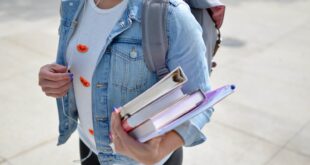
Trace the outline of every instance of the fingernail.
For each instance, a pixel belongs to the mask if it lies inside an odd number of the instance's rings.
[[[114,139],[113,138],[112,133],[110,131],[109,136],[110,140]]]
[[[119,109],[114,107],[114,112],[119,113],[121,111]]]
[[[69,76],[71,81],[72,81],[74,76],[73,73],[70,73]]]

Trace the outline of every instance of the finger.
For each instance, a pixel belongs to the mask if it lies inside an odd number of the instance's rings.
[[[111,118],[111,126],[112,138],[118,137],[121,136],[117,133],[118,131],[116,130],[121,129],[122,129],[122,128],[119,123],[120,123],[120,120],[118,120],[118,117],[116,113],[116,111],[115,109],[113,113],[112,111]]]
[[[66,95],[68,91],[69,87],[70,89],[71,83],[70,83],[68,84],[67,84],[62,87],[58,89],[52,89],[48,91],[45,91],[48,89],[42,88],[42,89],[45,93],[47,96],[55,97],[58,98]]]
[[[112,125],[111,123],[112,130],[112,134],[117,137],[118,137],[118,139],[122,144],[123,142],[124,147],[127,148],[129,142],[128,137],[129,139],[129,136],[123,129],[121,125],[120,115],[118,114],[116,113],[118,112],[113,112],[112,115],[111,119]]]
[[[51,95],[51,96],[56,98],[60,98],[66,95],[67,95],[68,91],[63,91],[65,92],[53,93],[46,93],[47,96]]]
[[[39,81],[39,85],[43,88],[59,88],[67,84],[70,84],[71,82],[71,80],[69,79],[67,80],[53,81],[45,79]]]
[[[42,88],[43,91],[47,93],[51,93],[58,94],[66,93],[70,87],[71,86],[71,82],[69,82],[57,88],[43,87]]]
[[[113,141],[115,149],[115,151],[119,153],[123,153],[125,150],[125,149],[122,143],[119,138],[120,137],[118,137],[114,135],[113,136]]]
[[[118,132],[118,130],[119,128],[120,130],[119,125],[117,118],[117,115],[116,117],[115,112],[112,112],[111,121],[111,125],[112,137],[119,137],[120,136]]]
[[[112,128],[114,132],[117,135],[115,136],[123,137],[127,135],[127,134],[123,129],[121,125],[121,121],[120,116],[118,112],[113,112],[112,115],[112,121],[111,119],[113,127]]]
[[[39,78],[40,80],[47,79],[53,81],[57,81],[65,79],[69,79],[71,78],[69,77],[74,75],[71,73],[56,73],[52,70],[46,67],[44,67],[40,70],[39,74]]]
[[[43,72],[41,77],[48,80],[55,81],[66,80],[70,80],[73,75],[72,73],[54,73],[49,71],[45,71]]]
[[[132,148],[136,148],[142,145],[142,144],[138,142],[133,138],[126,133],[123,129],[121,125],[120,113],[114,112],[112,114],[112,120],[111,118],[112,124],[112,129],[114,133],[114,135],[118,136],[119,139],[122,144],[123,144],[124,148],[129,149],[127,150],[132,150]]]
[[[45,93],[46,95],[47,96],[55,98],[60,98],[65,95],[56,94],[52,93]]]
[[[50,67],[51,70],[57,73],[63,73],[67,72],[67,67],[62,65],[56,64],[51,64]]]
[[[124,152],[128,150],[126,146],[125,146],[121,140],[120,136],[117,134],[115,130],[116,130],[115,125],[115,119],[114,119],[115,117],[112,112],[111,121],[111,137],[113,144],[114,142],[115,150],[116,152],[124,154]]]

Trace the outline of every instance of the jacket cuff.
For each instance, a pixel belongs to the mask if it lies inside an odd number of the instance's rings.
[[[201,130],[204,125],[209,122],[213,112],[214,111],[213,108],[210,108],[203,113],[182,124],[174,129],[181,137],[183,139],[185,148],[186,147],[190,147],[203,143],[207,139],[206,137]],[[202,122],[201,118],[204,118],[204,121]]]
[[[184,142],[184,146],[189,147],[197,145],[202,143],[206,140],[206,136],[193,124],[189,121],[188,121],[179,126],[180,127],[175,128],[175,131],[180,135]]]

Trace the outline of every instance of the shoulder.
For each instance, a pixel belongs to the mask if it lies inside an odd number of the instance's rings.
[[[190,12],[190,8],[186,2],[183,1],[185,0],[169,0],[169,6],[168,10],[169,8],[171,13],[172,11],[176,12],[179,11],[183,11],[183,13],[185,12],[186,14],[186,10],[188,12]]]
[[[182,24],[184,23],[187,24],[191,24],[197,22],[191,11],[191,10],[188,4],[182,0],[169,0],[169,3],[167,16],[168,22],[175,21],[176,21]]]
[[[183,1],[185,0],[169,0],[169,3],[174,6],[176,7],[177,6],[181,4],[187,4]]]
[[[202,32],[201,26],[199,24],[193,15],[190,8],[187,3],[182,0],[169,0],[169,3],[167,17],[167,24],[168,36],[170,33],[170,36],[175,36],[177,32],[178,33],[180,34],[191,33],[195,32],[195,31],[199,33]]]
[[[169,0],[168,13],[169,14],[175,13],[187,15],[187,14],[191,14],[190,9],[190,8],[187,3],[182,0]]]

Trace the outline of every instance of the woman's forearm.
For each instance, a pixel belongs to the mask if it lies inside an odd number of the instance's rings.
[[[176,150],[182,146],[183,146],[184,142],[180,135],[176,132],[175,131],[171,131],[164,135],[162,142],[161,140],[160,149],[160,157],[164,158],[167,155]]]

